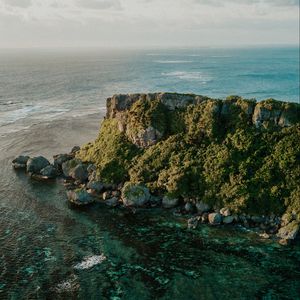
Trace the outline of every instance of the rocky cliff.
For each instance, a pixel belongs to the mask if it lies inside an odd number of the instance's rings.
[[[222,127],[222,122],[226,123],[226,119],[235,118],[237,113],[244,113],[243,118],[248,121],[249,125],[253,124],[256,128],[285,127],[289,127],[299,122],[300,116],[300,112],[299,105],[294,103],[287,103],[269,99],[258,103],[254,100],[244,100],[240,97],[234,96],[229,97],[225,100],[214,100],[204,96],[191,94],[161,93],[150,93],[146,94],[119,94],[107,99],[107,110],[106,119],[117,119],[120,132],[124,132],[129,139],[135,144],[140,147],[147,147],[154,144],[163,138],[164,134],[153,120],[149,125],[146,119],[144,124],[133,123],[132,119],[135,115],[141,118],[138,114],[141,106],[143,110],[147,109],[141,104],[152,103],[156,105],[156,110],[161,109],[162,114],[166,114],[170,112],[186,110],[188,106],[198,106],[204,108],[203,113],[205,115],[207,109],[211,110],[215,118]],[[210,104],[211,108],[206,108],[207,104]]]
[[[204,203],[217,207],[228,207],[233,211],[257,214],[281,214],[287,211],[291,219],[300,213],[300,105],[294,103],[282,102],[271,99],[259,102],[235,96],[229,97],[225,100],[211,99],[204,96],[168,93],[115,95],[107,100],[107,114],[102,123],[97,139],[83,147],[77,156],[84,161],[94,163],[97,167],[97,176],[102,182],[115,183],[123,183],[127,181],[133,184],[139,183],[147,186],[153,195],[165,195],[193,203]]]

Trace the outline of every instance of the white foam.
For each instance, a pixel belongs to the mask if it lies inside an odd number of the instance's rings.
[[[153,62],[156,62],[154,63],[167,64],[181,64],[188,63],[192,63],[192,61],[188,60],[157,60]]]
[[[205,82],[211,81],[211,77],[208,76],[203,74],[202,72],[193,72],[177,71],[173,71],[175,72],[162,73],[162,75],[170,77],[174,77],[183,80],[187,80],[200,81],[203,83],[207,83]]]
[[[60,293],[66,292],[70,292],[78,290],[79,286],[79,283],[77,281],[77,276],[73,274],[71,278],[67,280],[62,282],[56,286],[55,290]]]
[[[77,263],[74,267],[74,269],[80,270],[87,269],[93,268],[92,267],[101,263],[106,260],[106,256],[103,254],[99,255],[96,255],[85,257],[83,261],[78,264]]]

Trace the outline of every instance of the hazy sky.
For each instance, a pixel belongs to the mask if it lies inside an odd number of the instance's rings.
[[[0,48],[13,47],[78,47],[99,46],[136,47],[159,46],[163,47],[172,46],[188,47],[193,46],[227,46],[265,44],[299,44],[299,0],[0,0]]]

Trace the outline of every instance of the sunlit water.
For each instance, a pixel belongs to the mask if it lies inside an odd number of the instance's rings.
[[[223,98],[229,95],[239,95],[260,100],[272,97],[281,100],[299,102],[299,48],[266,48],[216,49],[212,48],[172,50],[142,50],[138,51],[120,50],[81,50],[76,51],[40,50],[33,51],[25,50],[0,52],[0,134],[17,130],[32,123],[47,119],[53,119],[66,115],[80,115],[105,109],[105,99],[115,93],[154,92],[161,91],[193,93]]]
[[[34,134],[29,136],[36,126],[31,125],[64,117],[87,114],[91,112],[104,110],[105,97],[117,92],[165,91],[191,92],[219,97],[236,94],[260,99],[270,97],[298,101],[299,83],[296,49],[230,50],[201,50],[129,52],[75,54],[47,53],[3,54],[0,59],[0,119],[1,127],[0,150],[0,299],[300,299],[300,244],[283,247],[274,242],[260,238],[257,234],[237,227],[213,227],[202,225],[198,230],[188,230],[185,219],[173,216],[170,211],[152,210],[140,210],[135,214],[123,209],[110,209],[99,204],[80,210],[69,207],[63,185],[55,181],[44,183],[33,181],[23,173],[12,170],[10,161],[18,149],[30,149],[31,154],[38,154],[47,147],[34,143]],[[62,150],[52,137],[49,147],[58,153]],[[46,126],[43,132],[47,138],[48,133]],[[27,126],[27,131],[17,132]]]

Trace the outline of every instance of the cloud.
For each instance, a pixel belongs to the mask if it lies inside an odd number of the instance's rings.
[[[239,5],[259,5],[280,6],[299,6],[299,0],[222,0],[195,0],[193,1],[199,4],[215,6],[223,6],[227,4],[233,3]]]
[[[120,9],[121,7],[120,1],[118,0],[77,0],[76,3],[79,6],[90,9],[96,9],[100,10],[111,9]]]
[[[31,6],[31,0],[2,0],[3,3],[9,6],[15,7],[26,8],[30,6]],[[1,4],[1,0],[0,0],[0,2]]]

